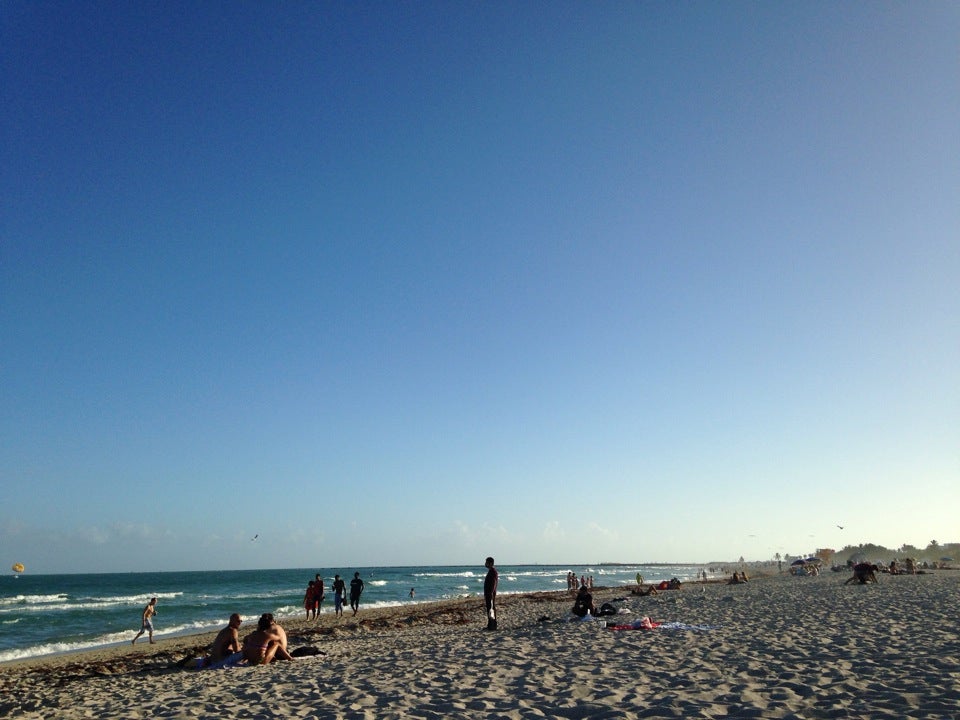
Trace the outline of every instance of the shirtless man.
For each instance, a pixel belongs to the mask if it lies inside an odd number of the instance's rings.
[[[157,598],[153,597],[144,609],[142,615],[142,625],[140,630],[131,642],[135,645],[136,640],[142,636],[144,632],[148,632],[149,640],[150,644],[155,644],[153,638],[153,630],[152,617],[157,614],[156,608]]]
[[[218,662],[241,650],[241,644],[238,633],[242,620],[239,614],[234,613],[230,616],[228,626],[224,628],[219,632],[210,648],[209,655],[209,662],[214,663]]]

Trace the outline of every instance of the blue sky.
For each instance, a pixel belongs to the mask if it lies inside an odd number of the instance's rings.
[[[5,3],[0,8],[0,552],[38,572],[481,563],[491,553],[502,563],[759,559],[871,541],[890,546],[956,541],[960,486],[960,71],[960,6],[952,3]]]

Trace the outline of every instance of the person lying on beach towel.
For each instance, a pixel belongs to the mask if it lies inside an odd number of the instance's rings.
[[[681,588],[681,581],[675,577],[668,581],[667,580],[661,581],[657,587],[658,590],[672,590]]]
[[[606,629],[613,630],[651,630],[660,626],[660,623],[653,622],[650,618],[646,616],[629,624],[613,625],[608,625]]]

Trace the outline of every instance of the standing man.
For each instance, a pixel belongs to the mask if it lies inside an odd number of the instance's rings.
[[[142,636],[144,632],[148,632],[149,640],[150,644],[155,644],[153,638],[153,630],[152,617],[157,614],[156,606],[157,598],[153,596],[142,612],[142,625],[140,630],[131,642],[135,645],[136,640]]]
[[[333,584],[335,607],[335,615],[338,617],[342,617],[343,611],[343,603],[345,591],[345,584],[342,578],[336,573]]]
[[[351,581],[350,588],[350,605],[353,611],[354,616],[358,613],[360,597],[364,588],[364,584],[358,573],[360,572],[355,572],[354,577]]]
[[[484,599],[488,622],[486,630],[497,630],[497,623],[495,603],[499,576],[494,564],[494,557],[486,557],[485,566],[488,570],[487,574],[484,581]]]

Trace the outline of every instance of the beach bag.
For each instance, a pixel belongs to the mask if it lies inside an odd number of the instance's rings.
[[[320,649],[314,646],[304,646],[296,649],[289,654],[293,657],[303,657],[314,656],[320,654]]]
[[[609,603],[603,603],[597,612],[598,616],[607,616],[616,615],[618,611],[617,611],[616,607]]]

